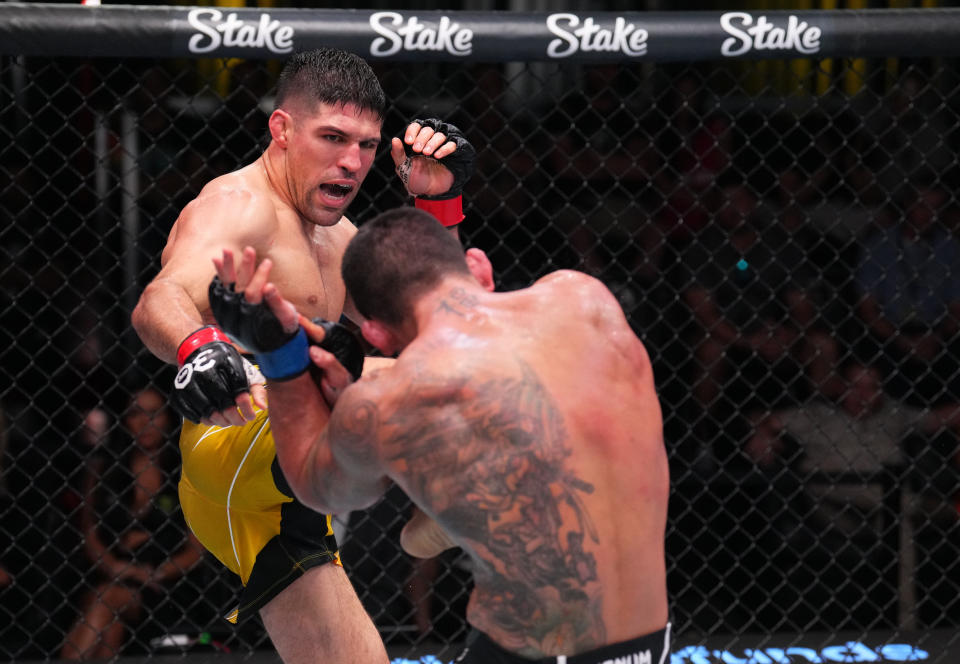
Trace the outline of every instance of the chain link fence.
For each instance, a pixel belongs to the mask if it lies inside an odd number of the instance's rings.
[[[479,150],[479,170],[465,192],[464,240],[489,252],[501,289],[520,288],[551,269],[573,268],[597,275],[613,289],[654,362],[672,468],[672,503],[666,544],[674,628],[678,638],[738,634],[956,631],[960,621],[958,482],[960,263],[957,140],[960,86],[956,61],[946,58],[835,59],[644,64],[508,63],[374,63],[390,100],[384,135],[397,135],[413,116],[439,115],[462,127]],[[95,594],[116,600],[124,654],[160,653],[164,634],[208,635],[196,646],[242,653],[270,647],[257,620],[235,628],[220,618],[236,601],[240,582],[205,555],[194,565],[177,502],[177,424],[164,406],[173,373],[147,353],[128,324],[131,307],[157,269],[167,234],[180,209],[208,179],[252,161],[263,148],[278,61],[13,57],[0,58],[0,359],[3,436],[0,506],[0,657],[12,660],[58,658],[66,637]],[[450,657],[467,632],[463,619],[471,572],[455,552],[418,564],[400,551],[397,537],[410,503],[392,491],[383,502],[343,523],[343,562],[392,652],[412,653],[428,645]],[[349,213],[357,223],[405,200],[384,152]],[[178,556],[187,562],[159,586],[130,571]],[[105,563],[111,558],[132,560],[124,570]]]

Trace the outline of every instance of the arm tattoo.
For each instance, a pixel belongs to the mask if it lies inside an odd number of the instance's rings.
[[[477,567],[479,603],[499,625],[525,635],[529,643],[544,643],[557,638],[590,645],[604,642],[599,590],[589,582],[597,580],[596,559],[590,551],[600,540],[581,496],[595,489],[572,471],[564,419],[532,368],[522,364],[520,375],[505,376],[476,383],[465,377],[440,379],[448,402],[453,392],[455,409],[444,409],[444,399],[438,399],[434,411],[448,416],[423,417],[423,400],[402,404],[386,423],[391,439],[385,447],[388,462],[407,468],[403,473],[413,491],[447,502],[435,504],[438,520],[456,534],[469,540],[487,563]]]
[[[345,456],[352,461],[358,461],[368,468],[376,453],[373,441],[379,421],[379,414],[376,404],[367,400],[362,400],[355,403],[351,402],[344,407],[334,409],[327,427],[324,432],[329,438],[337,441],[338,456]]]
[[[309,484],[323,503],[330,495],[343,496],[349,502],[364,501],[376,496],[381,492],[382,472],[378,467],[379,460],[375,438],[380,419],[376,404],[368,400],[350,401],[342,400],[333,411],[328,424],[321,433],[318,444],[312,446],[305,465],[310,474]],[[320,454],[320,450],[329,450],[330,458]]]

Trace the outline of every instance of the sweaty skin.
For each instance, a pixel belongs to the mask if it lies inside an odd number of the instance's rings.
[[[276,110],[270,119],[271,143],[259,159],[245,167],[210,181],[182,211],[172,229],[161,257],[161,270],[143,292],[131,319],[140,338],[156,357],[175,365],[178,344],[202,325],[214,324],[206,290],[214,273],[214,262],[222,259],[243,269],[243,248],[274,263],[272,278],[303,315],[337,321],[343,312],[354,321],[360,319],[346,293],[340,272],[342,252],[357,228],[343,215],[372,166],[381,133],[381,121],[373,112],[350,105],[319,104],[310,108],[294,107],[295,115]],[[402,139],[392,138],[391,153],[395,166],[405,162],[404,142],[416,153],[440,159],[457,149],[443,134],[411,122]],[[409,193],[441,193],[451,187],[452,175],[436,160],[415,158],[406,182]],[[255,417],[248,395],[237,397],[237,408],[214,414],[207,423],[224,426],[238,425]],[[267,407],[263,386],[251,386],[252,399],[261,408]]]
[[[170,364],[178,363],[178,347],[189,338],[181,358],[196,357],[172,387],[182,410],[203,418],[195,424],[184,423],[181,439],[185,470],[180,481],[181,504],[188,523],[211,553],[240,574],[245,586],[239,618],[257,611],[278,654],[286,664],[312,664],[318,661],[388,662],[383,641],[339,562],[329,531],[329,517],[289,503],[289,491],[274,471],[275,447],[269,428],[266,387],[251,365],[246,366],[248,390],[236,394],[238,382],[225,378],[225,367],[237,361],[234,351],[208,345],[221,333],[199,328],[213,322],[207,292],[214,271],[235,272],[246,282],[255,270],[254,256],[275,268],[274,277],[303,314],[337,321],[343,312],[357,316],[340,275],[343,251],[357,231],[344,216],[374,162],[381,136],[385,98],[373,71],[358,57],[333,49],[318,49],[293,55],[278,77],[275,106],[267,121],[269,144],[253,164],[209,182],[176,220],[161,258],[162,269],[143,292],[131,318],[138,335],[154,355]],[[391,142],[390,153],[395,169],[403,165],[407,194],[437,196],[455,189],[455,171],[441,162],[466,143],[414,121]],[[338,378],[326,371],[319,388],[333,399],[349,380],[342,368]],[[191,382],[191,371],[210,371],[202,385]]]
[[[380,121],[371,111],[359,111],[353,107],[321,104],[318,113],[276,128],[271,117],[272,144],[258,160],[241,169],[214,179],[184,209],[173,228],[161,258],[163,268],[144,293],[134,317],[134,325],[148,347],[160,358],[175,364],[176,345],[197,328],[196,311],[205,325],[214,323],[205,292],[214,272],[212,258],[220,258],[224,247],[239,257],[243,248],[250,245],[261,258],[270,258],[276,267],[273,277],[305,315],[337,320],[344,306],[345,290],[339,272],[343,248],[357,230],[343,215],[371,166],[380,137]]]
[[[380,496],[388,479],[397,483],[473,559],[475,585],[468,607],[468,621],[505,648],[530,658],[579,652],[661,630],[668,620],[664,544],[669,479],[661,416],[648,355],[628,325],[614,296],[598,281],[581,273],[561,271],[543,278],[527,290],[493,294],[472,279],[450,277],[418,302],[407,342],[394,367],[366,375],[341,395],[332,414],[317,401],[316,390],[301,378],[275,386],[282,406],[272,412],[281,466],[293,469],[291,483],[300,500],[316,509],[336,511],[368,505]]]

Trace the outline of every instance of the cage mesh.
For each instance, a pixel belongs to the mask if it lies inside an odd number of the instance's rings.
[[[500,289],[521,288],[551,270],[573,267],[607,282],[652,356],[673,476],[666,549],[673,625],[677,635],[955,629],[960,623],[957,492],[958,310],[960,291],[956,63],[945,58],[663,64],[375,64],[391,103],[383,132],[397,136],[412,117],[440,116],[463,128],[479,151],[478,171],[465,191],[464,241],[490,254]],[[93,592],[102,597],[120,573],[89,547],[91,528],[111,552],[134,551],[133,567],[156,564],[180,550],[185,533],[177,505],[176,425],[158,410],[172,383],[171,369],[154,360],[130,328],[130,309],[157,269],[165,239],[179,211],[209,179],[254,160],[265,145],[266,119],[279,62],[229,60],[87,60],[8,57],[0,60],[0,358],[3,440],[0,524],[0,656],[11,659],[55,658]],[[455,552],[418,564],[399,550],[398,533],[411,508],[402,493],[392,490],[380,504],[349,516],[342,540],[344,565],[392,652],[407,653],[429,644],[451,656],[464,637],[470,566]],[[220,617],[237,600],[239,581],[208,556],[158,587],[130,576],[140,611],[123,617],[122,654],[163,652],[164,634],[209,635],[193,646],[242,652],[270,647],[258,620],[234,628]],[[406,202],[384,151],[348,214],[360,225],[378,211]],[[151,421],[162,437],[161,475],[137,472],[132,451],[148,438]],[[137,488],[151,491],[156,528],[143,539],[123,512],[134,508]]]

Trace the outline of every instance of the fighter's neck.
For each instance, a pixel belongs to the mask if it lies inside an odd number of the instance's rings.
[[[283,204],[291,209],[295,209],[292,196],[288,184],[285,163],[272,141],[269,146],[253,165],[258,169],[265,181],[270,192],[281,200]]]

